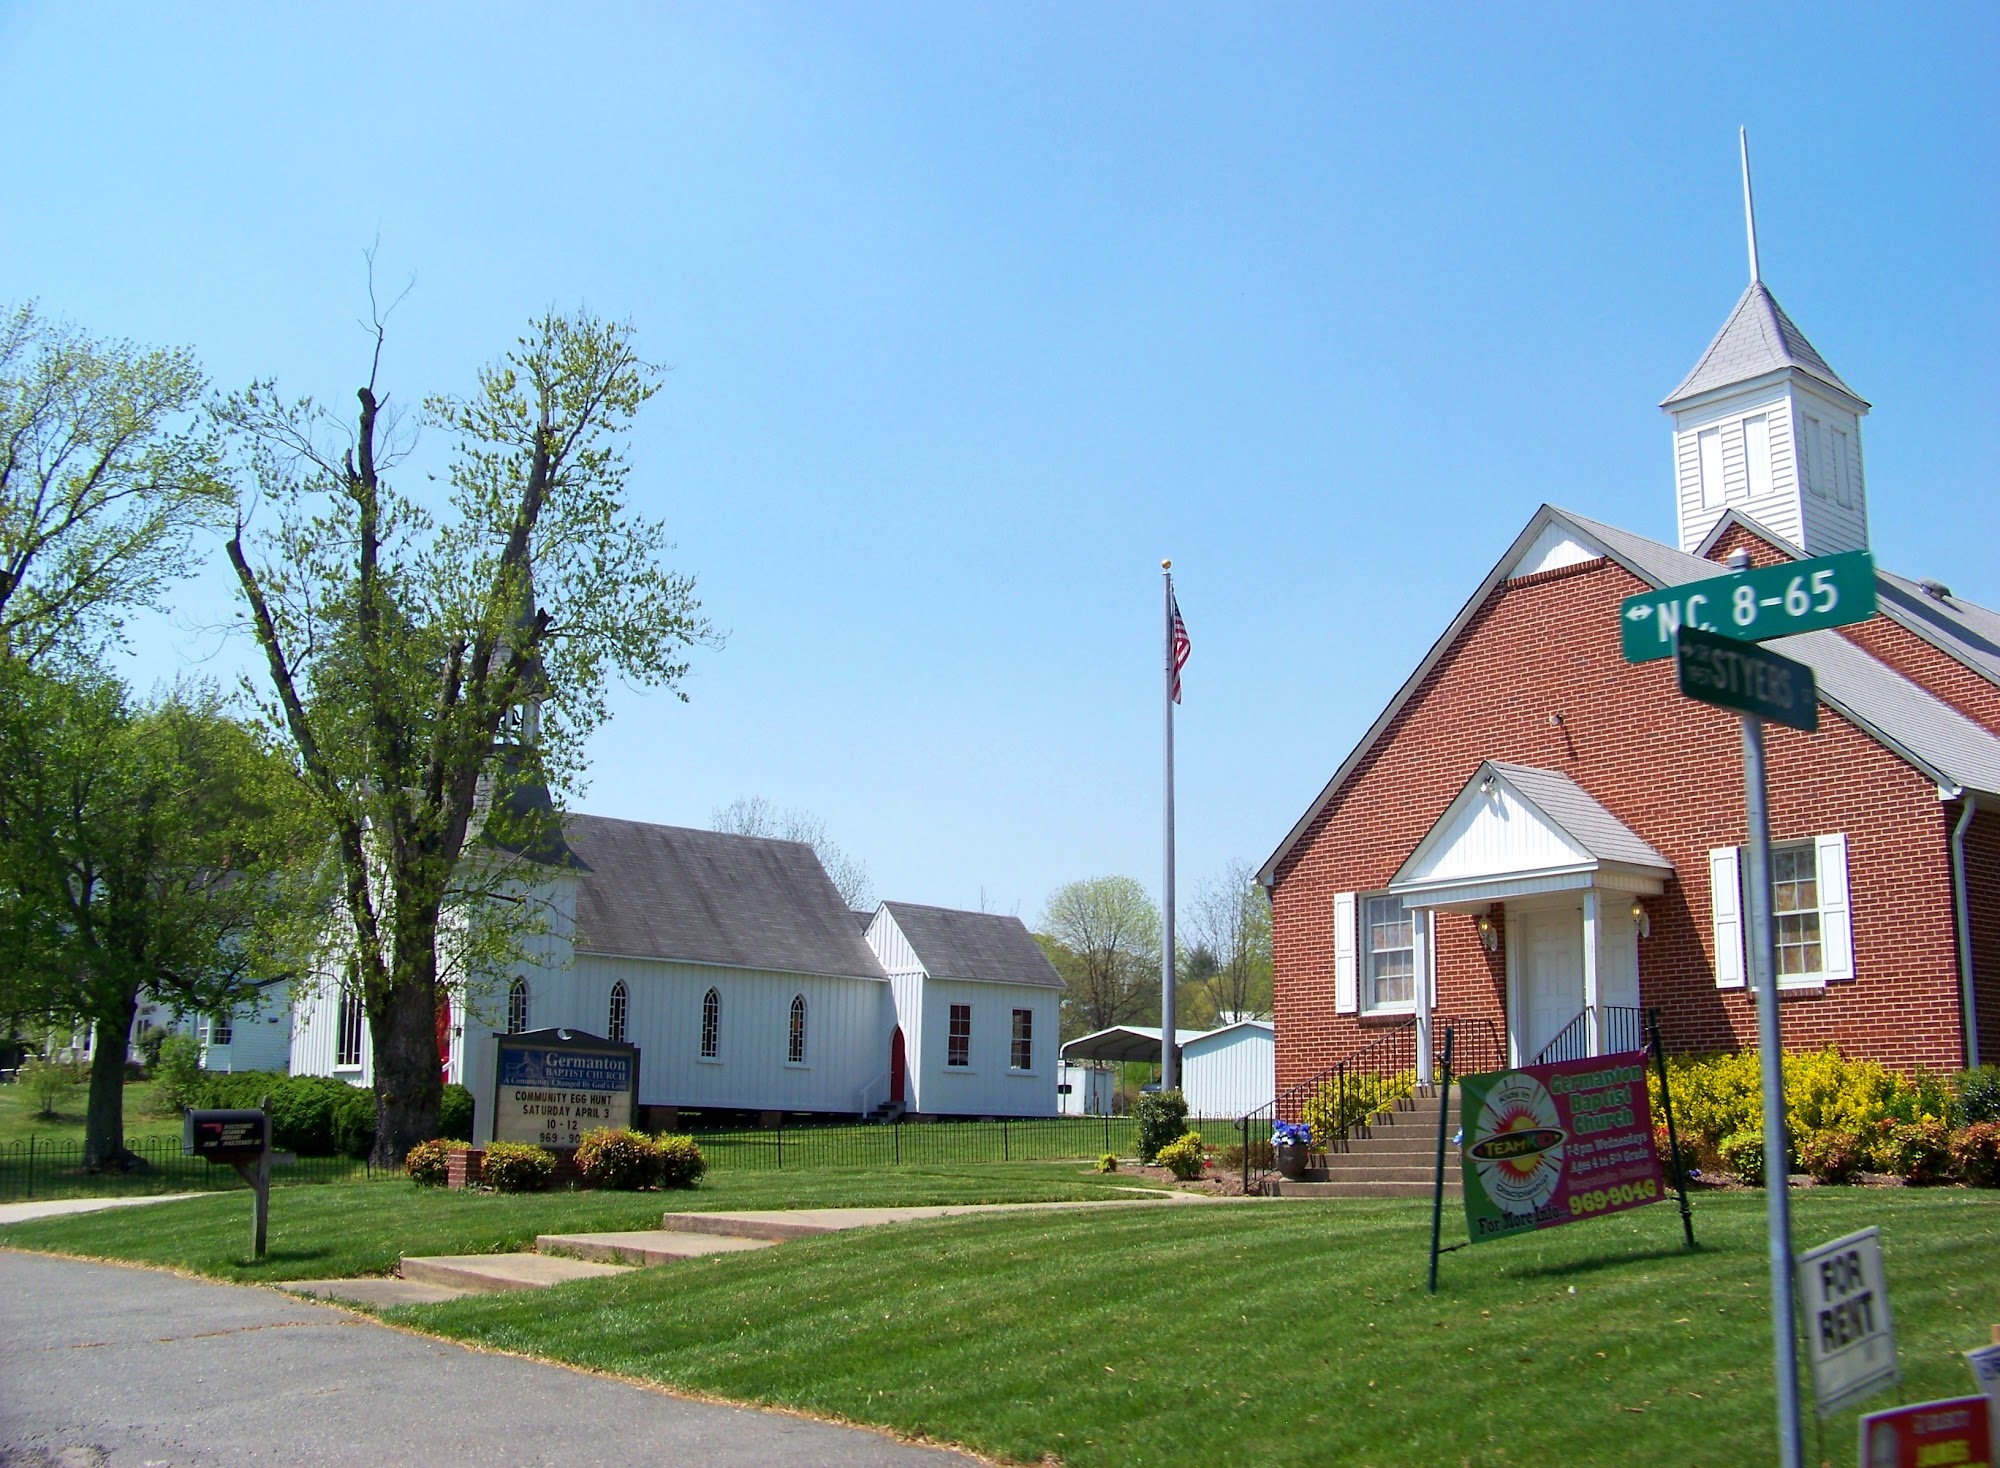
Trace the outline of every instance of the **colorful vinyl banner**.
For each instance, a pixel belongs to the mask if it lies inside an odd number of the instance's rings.
[[[1474,1243],[1634,1208],[1664,1199],[1669,1190],[1653,1143],[1644,1051],[1467,1076],[1460,1079],[1463,1127],[1460,1149],[1469,1237]]]

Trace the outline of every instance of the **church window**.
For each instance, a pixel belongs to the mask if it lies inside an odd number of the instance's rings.
[[[335,1061],[335,1066],[346,1068],[359,1067],[361,1060],[364,1012],[361,995],[355,989],[347,988],[341,994]]]
[[[208,1043],[218,1047],[231,1045],[233,1040],[233,1026],[231,1018],[228,1014],[218,1014],[210,1017]]]
[[[720,995],[716,988],[711,987],[705,993],[702,1001],[700,1029],[700,1056],[704,1059],[717,1059],[719,1054]]]
[[[614,983],[610,992],[606,1033],[609,1039],[621,1042],[625,1041],[629,993],[623,980]]]
[[[511,983],[508,997],[507,1032],[511,1034],[524,1033],[529,1027],[529,989],[525,979],[517,978]]]
[[[1410,1006],[1415,1000],[1415,954],[1414,917],[1396,896],[1370,897],[1366,905],[1366,915],[1364,1008],[1369,1010]]]
[[[803,1065],[806,1059],[806,1031],[807,1009],[806,1002],[802,994],[795,996],[790,1005],[787,1056],[788,1064]]]
[[[1768,415],[1759,414],[1745,419],[1743,428],[1748,496],[1753,499],[1769,495],[1772,488],[1770,434]]]
[[[1698,470],[1700,478],[1701,501],[1704,508],[1714,508],[1722,506],[1724,495],[1721,438],[1719,429],[1706,429],[1697,435]]]
[[[1778,969],[1781,978],[1818,973],[1822,970],[1821,920],[1814,845],[1806,843],[1773,848],[1772,852],[1773,910],[1775,916]]]
[[[966,1068],[970,1063],[969,1055],[972,1030],[972,1013],[970,1004],[952,1004],[949,1009],[949,1019],[947,1053],[947,1067]]]
[[[1012,1041],[1010,1059],[1010,1068],[1019,1071],[1031,1071],[1033,1067],[1033,1009],[1017,1008],[1012,1011]]]

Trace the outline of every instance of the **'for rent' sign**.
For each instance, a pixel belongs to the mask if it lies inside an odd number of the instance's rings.
[[[1872,1227],[1805,1252],[1799,1261],[1802,1306],[1818,1414],[1829,1417],[1880,1389],[1901,1380],[1877,1231]]]

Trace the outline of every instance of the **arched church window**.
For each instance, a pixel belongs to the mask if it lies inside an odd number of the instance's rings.
[[[610,992],[606,1037],[615,1041],[624,1041],[626,1036],[628,1001],[628,992],[626,984],[622,980],[614,983]]]
[[[529,990],[525,979],[517,978],[510,986],[508,999],[507,1032],[511,1034],[524,1033],[529,1027]]]
[[[712,987],[706,991],[702,1001],[700,1036],[700,1056],[706,1059],[719,1058],[720,995],[717,989]]]
[[[806,1028],[807,1010],[805,998],[801,994],[795,996],[790,1005],[788,1043],[788,1062],[792,1064],[804,1064],[806,1057]]]

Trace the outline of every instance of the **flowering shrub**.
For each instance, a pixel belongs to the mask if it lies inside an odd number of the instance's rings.
[[[1878,1170],[1899,1175],[1910,1185],[1930,1185],[1949,1181],[1953,1174],[1950,1132],[1941,1120],[1925,1119],[1913,1122],[1892,1122],[1881,1125],[1870,1151]]]
[[[600,1128],[584,1134],[575,1153],[575,1162],[579,1175],[593,1186],[622,1190],[636,1190],[656,1185],[660,1169],[659,1147],[652,1139],[639,1132],[627,1129]]]
[[[1319,1144],[1324,1145],[1353,1127],[1366,1124],[1374,1117],[1392,1108],[1397,1102],[1414,1094],[1417,1078],[1413,1069],[1389,1077],[1351,1076],[1344,1083],[1326,1082],[1301,1107],[1302,1118]]]
[[[1976,1187],[1992,1188],[2000,1186],[2000,1121],[1986,1121],[1967,1126],[1953,1136],[1951,1144],[1952,1160],[1959,1175],[1968,1183]]]
[[[707,1170],[706,1160],[694,1138],[688,1135],[662,1135],[653,1141],[658,1158],[658,1176],[661,1187],[684,1188],[695,1186]]]
[[[1862,1137],[1857,1133],[1828,1130],[1812,1135],[1799,1142],[1796,1149],[1800,1168],[1817,1181],[1826,1184],[1844,1184],[1852,1182],[1868,1163],[1868,1151]]]
[[[1304,1123],[1296,1123],[1280,1120],[1273,1123],[1271,1142],[1273,1146],[1310,1146],[1313,1138],[1312,1128]]]
[[[1098,1159],[1096,1171],[1104,1174],[1115,1173],[1118,1169],[1118,1160],[1115,1153],[1107,1152]]]
[[[452,1152],[469,1150],[469,1143],[447,1138],[437,1138],[415,1145],[407,1155],[405,1162],[406,1172],[414,1183],[429,1186],[444,1186],[448,1179],[448,1159]]]
[[[1155,1160],[1158,1164],[1166,1168],[1179,1180],[1190,1181],[1200,1177],[1205,1166],[1204,1145],[1201,1134],[1196,1131],[1188,1131],[1172,1142],[1158,1149]]]
[[[554,1154],[536,1145],[493,1141],[486,1150],[482,1169],[485,1181],[501,1192],[521,1192],[541,1190],[547,1187],[553,1178],[556,1162]]]

